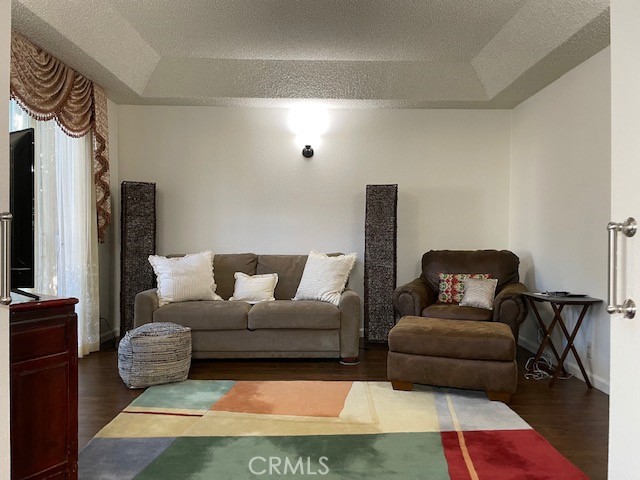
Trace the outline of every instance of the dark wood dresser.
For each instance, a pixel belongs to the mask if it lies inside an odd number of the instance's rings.
[[[10,310],[11,411],[11,476],[13,480],[31,479],[77,480],[78,384],[77,355],[77,317],[75,310],[76,298],[48,298],[42,300],[11,303]]]

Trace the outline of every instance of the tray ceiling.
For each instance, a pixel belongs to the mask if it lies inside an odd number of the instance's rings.
[[[609,44],[609,0],[433,0],[425,3],[405,0],[184,0],[107,0],[12,0],[12,27],[102,85],[116,103],[141,104],[276,106],[321,100],[329,106],[350,107],[438,108],[511,108]]]

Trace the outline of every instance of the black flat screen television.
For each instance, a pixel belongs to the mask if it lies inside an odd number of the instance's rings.
[[[35,191],[34,182],[34,128],[9,133],[10,135],[10,211],[13,217],[11,232],[11,288],[34,288],[34,195]]]

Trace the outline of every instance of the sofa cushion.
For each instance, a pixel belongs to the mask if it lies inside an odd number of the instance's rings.
[[[450,319],[465,320],[488,321],[492,319],[492,311],[490,310],[474,307],[464,306],[460,306],[456,304],[433,304],[425,308],[422,313],[423,317],[437,318]]]
[[[265,302],[254,305],[249,312],[248,321],[248,328],[253,330],[264,329],[340,329],[340,308],[326,302],[316,301],[304,301],[278,300],[274,302]]]
[[[302,276],[307,259],[307,255],[259,255],[257,259],[257,265],[256,274],[278,273],[278,282],[276,286],[274,295],[277,300],[291,300],[295,295]]]
[[[257,258],[257,254],[249,253],[241,254],[214,254],[214,274],[217,287],[216,293],[227,301],[233,294],[235,282],[234,274],[239,271],[248,275],[256,275]]]
[[[417,355],[464,359],[506,361],[513,362],[516,350],[515,341],[509,325],[497,322],[479,322],[409,316],[402,318],[389,334],[389,351]]]
[[[520,259],[511,251],[503,250],[478,250],[474,251],[452,250],[433,250],[424,254],[422,260],[422,276],[431,290],[438,293],[439,287],[439,273],[443,272],[462,273],[484,273],[489,274],[491,278],[498,279],[496,294],[500,292],[504,286],[511,283],[518,282],[519,278],[518,268]]]
[[[251,307],[247,302],[212,301],[193,301],[165,305],[154,312],[153,317],[153,322],[170,322],[189,327],[194,331],[205,330],[238,330],[247,328],[247,316]]]

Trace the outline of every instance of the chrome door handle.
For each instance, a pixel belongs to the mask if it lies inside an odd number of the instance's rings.
[[[10,289],[11,269],[10,263],[11,259],[10,255],[11,249],[11,227],[12,215],[8,212],[2,212],[0,215],[0,303],[7,305],[11,303]]]
[[[622,313],[625,318],[634,318],[636,311],[636,306],[633,300],[629,299],[625,300],[622,305],[617,305],[617,236],[618,232],[622,232],[626,237],[633,237],[637,230],[637,224],[634,218],[630,217],[621,223],[611,222],[607,225],[608,235],[608,303],[606,311],[610,314]]]

